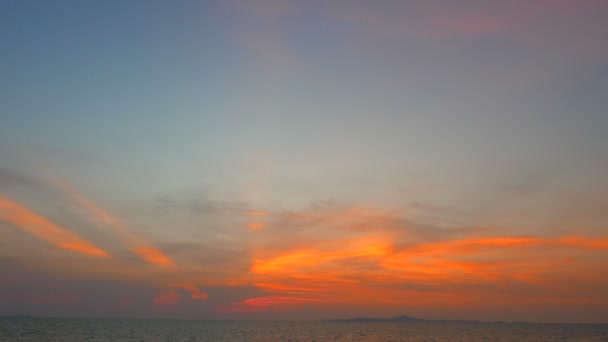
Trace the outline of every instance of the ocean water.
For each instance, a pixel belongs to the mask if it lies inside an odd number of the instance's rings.
[[[190,321],[168,320],[47,318],[31,318],[5,317],[0,319],[0,341],[87,341],[91,342],[116,341],[238,341],[363,341],[377,342],[400,341],[535,341],[608,341],[608,325],[546,324],[490,324],[416,323],[284,322],[230,321]]]

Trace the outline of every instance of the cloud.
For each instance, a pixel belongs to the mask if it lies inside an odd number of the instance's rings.
[[[234,285],[243,283],[243,279],[247,272],[250,266],[250,262],[248,250],[246,245],[238,241],[238,243],[217,243],[214,239],[210,238],[209,239],[200,241],[192,241],[188,243],[166,243],[162,245],[163,249],[171,253],[175,260],[177,265],[171,272],[177,277],[174,281],[192,281],[194,276],[204,280],[205,284],[223,285],[230,284]]]
[[[332,307],[357,306],[387,310],[400,305],[422,308],[431,306],[454,307],[483,307],[491,304],[504,307],[511,305],[527,306],[551,303],[555,296],[568,296],[572,303],[582,303],[596,297],[581,285],[570,288],[564,287],[565,279],[577,279],[578,284],[587,284],[597,292],[593,286],[604,281],[596,275],[604,268],[595,260],[608,250],[608,239],[600,238],[593,239],[575,235],[556,237],[524,236],[479,236],[496,233],[489,229],[456,229],[452,231],[431,226],[408,223],[399,212],[368,207],[354,207],[327,205],[300,212],[275,212],[265,216],[268,220],[268,228],[256,236],[256,244],[252,254],[251,277],[253,284],[266,295],[253,297],[218,308],[221,313],[269,312],[273,310],[291,310],[308,303],[332,312]]]
[[[39,238],[47,241],[62,249],[76,251],[81,253],[95,256],[106,257],[110,256],[107,252],[99,248],[62,227],[53,223],[15,202],[5,197],[0,196],[0,218],[29,233]]]
[[[339,245],[340,240],[347,246],[365,238],[369,238],[375,241],[381,241],[392,240],[395,236],[400,234],[404,228],[400,216],[401,212],[370,206],[354,206],[340,205],[324,202],[316,204],[305,210],[297,211],[271,212],[265,218],[265,234],[257,237],[254,255],[259,259],[264,259],[268,255],[286,250],[295,250],[304,246],[313,247],[320,246],[325,243],[329,245],[334,244]]]
[[[263,222],[251,222],[247,224],[247,229],[254,231],[263,230],[266,226],[267,225]]]
[[[132,248],[132,252],[147,262],[162,266],[174,266],[173,261],[160,250],[150,244],[151,243],[142,237],[132,232],[128,229],[115,217],[111,215],[82,194],[76,191],[73,187],[61,180],[54,178],[50,181],[70,196],[78,203],[95,215],[97,219],[101,220],[105,225],[113,230],[113,232],[123,243]]]
[[[202,301],[208,298],[208,294],[207,294],[201,290],[200,290],[199,286],[195,285],[194,283],[183,282],[181,283],[172,283],[168,285],[168,288],[173,289],[182,289],[190,292],[191,293],[191,297],[193,300],[197,300]],[[166,290],[171,292],[175,292],[171,290]]]
[[[239,302],[233,303],[229,305],[218,307],[217,311],[221,313],[252,313],[273,311],[276,312],[286,312],[300,309],[307,304],[319,302],[319,299],[313,298],[292,297],[286,296],[267,296],[263,297],[259,297],[247,299]]]
[[[174,290],[170,289],[163,291],[163,293],[157,296],[153,301],[157,304],[174,304],[178,302],[179,301],[179,297],[178,293]]]
[[[153,247],[143,247],[132,250],[133,253],[137,255],[142,259],[152,264],[158,265],[169,266],[173,266],[174,264],[172,260],[168,258],[165,254],[158,249]]]
[[[158,307],[157,315],[164,315],[165,307],[173,314],[181,312],[188,317],[198,317],[196,313],[212,318],[215,313],[231,317],[246,317],[253,312],[271,316],[275,313],[289,313],[298,317],[310,317],[303,311],[307,304],[325,314],[356,307],[367,308],[368,312],[386,312],[404,307],[422,309],[434,306],[446,308],[471,308],[546,305],[557,305],[552,298],[560,297],[575,305],[601,297],[604,292],[596,285],[604,282],[602,258],[608,247],[608,238],[592,239],[577,235],[551,237],[535,236],[503,236],[490,229],[447,229],[409,222],[402,211],[368,206],[352,206],[322,203],[301,211],[269,211],[261,215],[251,215],[244,205],[228,213],[222,209],[204,214],[225,216],[235,221],[234,227],[218,226],[205,230],[208,240],[186,244],[162,244],[163,249],[171,252],[179,262],[171,268],[145,267],[127,260],[108,260],[96,265],[82,259],[77,263],[67,263],[54,271],[59,276],[69,270],[73,276],[85,279],[110,279],[117,284],[117,290],[107,296],[108,306],[89,302],[93,293],[54,293],[34,292],[36,297],[82,295],[82,303],[101,313],[123,308],[139,313],[134,307]],[[264,220],[267,225],[265,229],[235,240],[216,240],[225,234],[242,231],[243,223],[252,218]],[[16,294],[11,305],[35,305],[35,302],[15,302],[27,293]],[[576,285],[569,286],[565,279],[575,280]]]
[[[166,222],[185,227],[180,240],[167,241],[152,249],[130,245],[131,252],[150,263],[150,267],[143,267],[129,258],[128,254],[114,254],[112,259],[99,261],[75,260],[48,267],[59,275],[68,274],[85,279],[104,278],[118,283],[135,282],[145,295],[137,296],[137,290],[120,291],[107,295],[108,306],[90,302],[91,293],[36,293],[31,298],[64,298],[75,295],[82,296],[82,302],[68,305],[88,305],[99,312],[129,308],[133,313],[138,312],[134,307],[159,308],[155,315],[162,315],[166,307],[174,314],[179,311],[188,317],[196,317],[196,311],[211,318],[216,313],[224,316],[245,318],[252,313],[267,315],[291,313],[295,317],[308,317],[303,311],[306,305],[312,305],[318,313],[328,313],[358,307],[374,312],[387,312],[406,306],[422,310],[433,306],[446,308],[523,307],[535,305],[558,306],[553,298],[559,297],[572,306],[582,303],[598,304],[605,292],[596,285],[606,282],[601,261],[608,246],[606,238],[592,239],[579,234],[551,236],[503,236],[494,229],[475,227],[445,228],[411,221],[406,211],[369,205],[346,205],[321,201],[303,210],[280,211],[260,210],[243,202],[209,201],[198,196],[194,198],[165,198],[159,203],[155,202],[149,217],[154,222],[161,216]],[[123,225],[118,220],[88,200],[88,206],[77,200],[79,206],[86,209],[106,225]],[[25,292],[2,298],[11,305],[24,307],[37,305]],[[169,268],[152,267],[163,263],[164,254],[154,254],[158,250],[169,252],[176,266]],[[440,215],[447,209],[438,207],[433,209]],[[128,241],[113,228],[113,235]],[[569,286],[566,279],[575,280],[576,285]],[[49,306],[62,304],[49,299]],[[242,232],[255,227],[255,233]]]
[[[353,258],[378,258],[386,256],[391,253],[391,246],[389,242],[377,239],[364,238],[360,239],[344,239],[328,241],[322,243],[316,246],[311,246],[306,249],[296,251],[273,258],[265,260],[255,260],[252,268],[252,272],[260,274],[275,272],[301,272],[302,268],[307,268],[334,261]]]
[[[0,167],[0,189],[4,189],[14,185],[37,186],[41,186],[42,182],[35,178],[22,173],[16,172],[10,169]]]

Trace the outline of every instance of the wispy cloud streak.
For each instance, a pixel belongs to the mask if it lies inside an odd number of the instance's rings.
[[[39,238],[47,241],[62,249],[71,250],[90,255],[105,257],[110,256],[107,252],[99,248],[62,227],[53,223],[23,206],[5,197],[0,196],[0,218],[29,233]]]
[[[483,300],[500,306],[525,298],[531,303],[550,302],[556,293],[562,293],[581,303],[588,299],[585,293],[562,286],[564,279],[576,279],[582,283],[594,284],[599,281],[602,267],[594,261],[608,249],[608,238],[590,238],[578,235],[556,236],[489,236],[459,237],[457,232],[436,235],[419,234],[416,228],[404,226],[403,217],[389,211],[355,208],[326,209],[296,213],[268,215],[270,230],[260,232],[259,239],[268,239],[268,245],[261,244],[254,251],[250,270],[254,284],[265,296],[254,297],[217,308],[220,313],[264,312],[279,308],[283,310],[297,310],[306,305],[337,307],[348,305],[371,305],[368,298],[373,298],[374,304],[383,307],[405,304],[423,307],[434,304],[458,307]],[[279,245],[271,243],[281,231],[271,227],[291,227],[290,235],[282,235]],[[306,234],[321,228],[323,233],[315,238]],[[515,295],[511,288],[521,288]],[[539,291],[552,294],[544,296],[539,295]]]
[[[107,227],[111,228],[118,238],[130,248],[132,252],[147,262],[152,264],[168,266],[174,266],[173,261],[160,250],[152,245],[151,243],[142,237],[135,234],[125,227],[120,220],[101,208],[86,197],[77,191],[70,185],[56,178],[52,178],[51,182],[70,196],[78,203],[95,215],[98,219],[105,223]]]

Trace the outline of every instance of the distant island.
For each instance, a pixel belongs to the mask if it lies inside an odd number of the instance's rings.
[[[347,319],[334,319],[322,320],[325,322],[387,322],[410,323],[451,323],[462,324],[464,323],[469,324],[473,323],[478,324],[482,323],[505,324],[508,322],[500,321],[489,321],[467,320],[443,320],[423,319],[409,316],[405,315],[398,316],[389,318],[374,318],[362,317]],[[523,322],[517,322],[520,323],[525,323]]]

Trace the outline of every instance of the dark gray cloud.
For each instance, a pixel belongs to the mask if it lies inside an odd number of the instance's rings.
[[[210,296],[204,301],[191,299],[188,291],[176,289],[180,298],[179,302],[172,304],[156,304],[153,299],[166,290],[160,286],[156,287],[147,282],[78,277],[79,276],[66,277],[31,267],[12,260],[0,259],[0,315],[11,315],[16,313],[36,315],[95,317],[131,317],[154,318],[163,317],[197,319],[217,317],[216,308],[249,298],[262,296],[263,294],[253,286],[203,286],[203,291]]]
[[[19,186],[38,187],[43,185],[43,182],[37,178],[24,173],[15,171],[11,169],[0,167],[0,190],[11,187],[15,186]]]

